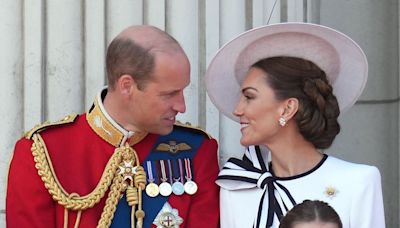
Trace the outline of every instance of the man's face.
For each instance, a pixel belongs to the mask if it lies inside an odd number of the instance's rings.
[[[184,113],[186,109],[183,93],[184,88],[188,86],[190,82],[190,66],[186,55],[179,53],[169,54],[161,52],[155,52],[155,67],[153,73],[152,79],[146,82],[144,86],[140,91],[135,85],[132,102],[129,108],[132,115],[131,122],[138,130],[153,133],[164,135],[169,133],[172,131],[175,118],[178,113]]]

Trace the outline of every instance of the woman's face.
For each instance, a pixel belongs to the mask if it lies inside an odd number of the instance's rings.
[[[339,228],[339,226],[337,224],[329,222],[324,222],[315,221],[311,222],[305,222],[297,223],[292,226],[292,228]]]
[[[277,100],[271,87],[267,84],[265,72],[258,68],[253,67],[248,72],[242,84],[240,99],[233,113],[240,118],[242,136],[240,142],[244,146],[264,144],[267,144],[273,141],[281,128],[278,121],[284,111],[284,102]]]

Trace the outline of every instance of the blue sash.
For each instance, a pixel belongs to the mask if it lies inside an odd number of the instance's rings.
[[[147,161],[168,160],[176,160],[186,158],[192,159],[195,156],[205,137],[204,135],[198,133],[198,132],[189,130],[183,127],[174,126],[174,130],[169,134],[164,136],[160,136],[154,145],[144,163]],[[165,197],[160,195],[156,197],[149,197],[144,191],[142,195],[143,205],[143,209],[145,212],[143,227],[147,228],[150,227],[156,217],[169,197]],[[131,207],[128,205],[125,194],[118,204],[110,228],[131,228]],[[181,151],[174,154],[169,152],[157,151],[156,148],[161,143],[167,143],[170,141],[176,141],[178,144],[183,142],[189,144],[192,149],[185,151]]]

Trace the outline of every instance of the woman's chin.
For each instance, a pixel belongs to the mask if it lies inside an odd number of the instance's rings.
[[[253,144],[248,140],[241,138],[240,140],[240,144],[245,147],[252,145],[255,145]]]

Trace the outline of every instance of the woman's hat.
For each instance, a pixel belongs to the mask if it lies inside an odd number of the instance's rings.
[[[238,118],[233,115],[232,113],[240,97],[240,87],[248,70],[253,64],[262,59],[270,57],[279,56],[299,57],[313,62],[321,68],[326,74],[328,79],[333,87],[333,92],[337,98],[341,112],[345,111],[353,105],[361,94],[366,84],[368,71],[368,65],[366,57],[359,45],[346,35],[334,29],[320,25],[308,23],[281,23],[264,26],[252,29],[241,34],[223,46],[216,54],[209,65],[205,77],[208,94],[211,100],[222,113],[228,117],[238,122]]]

